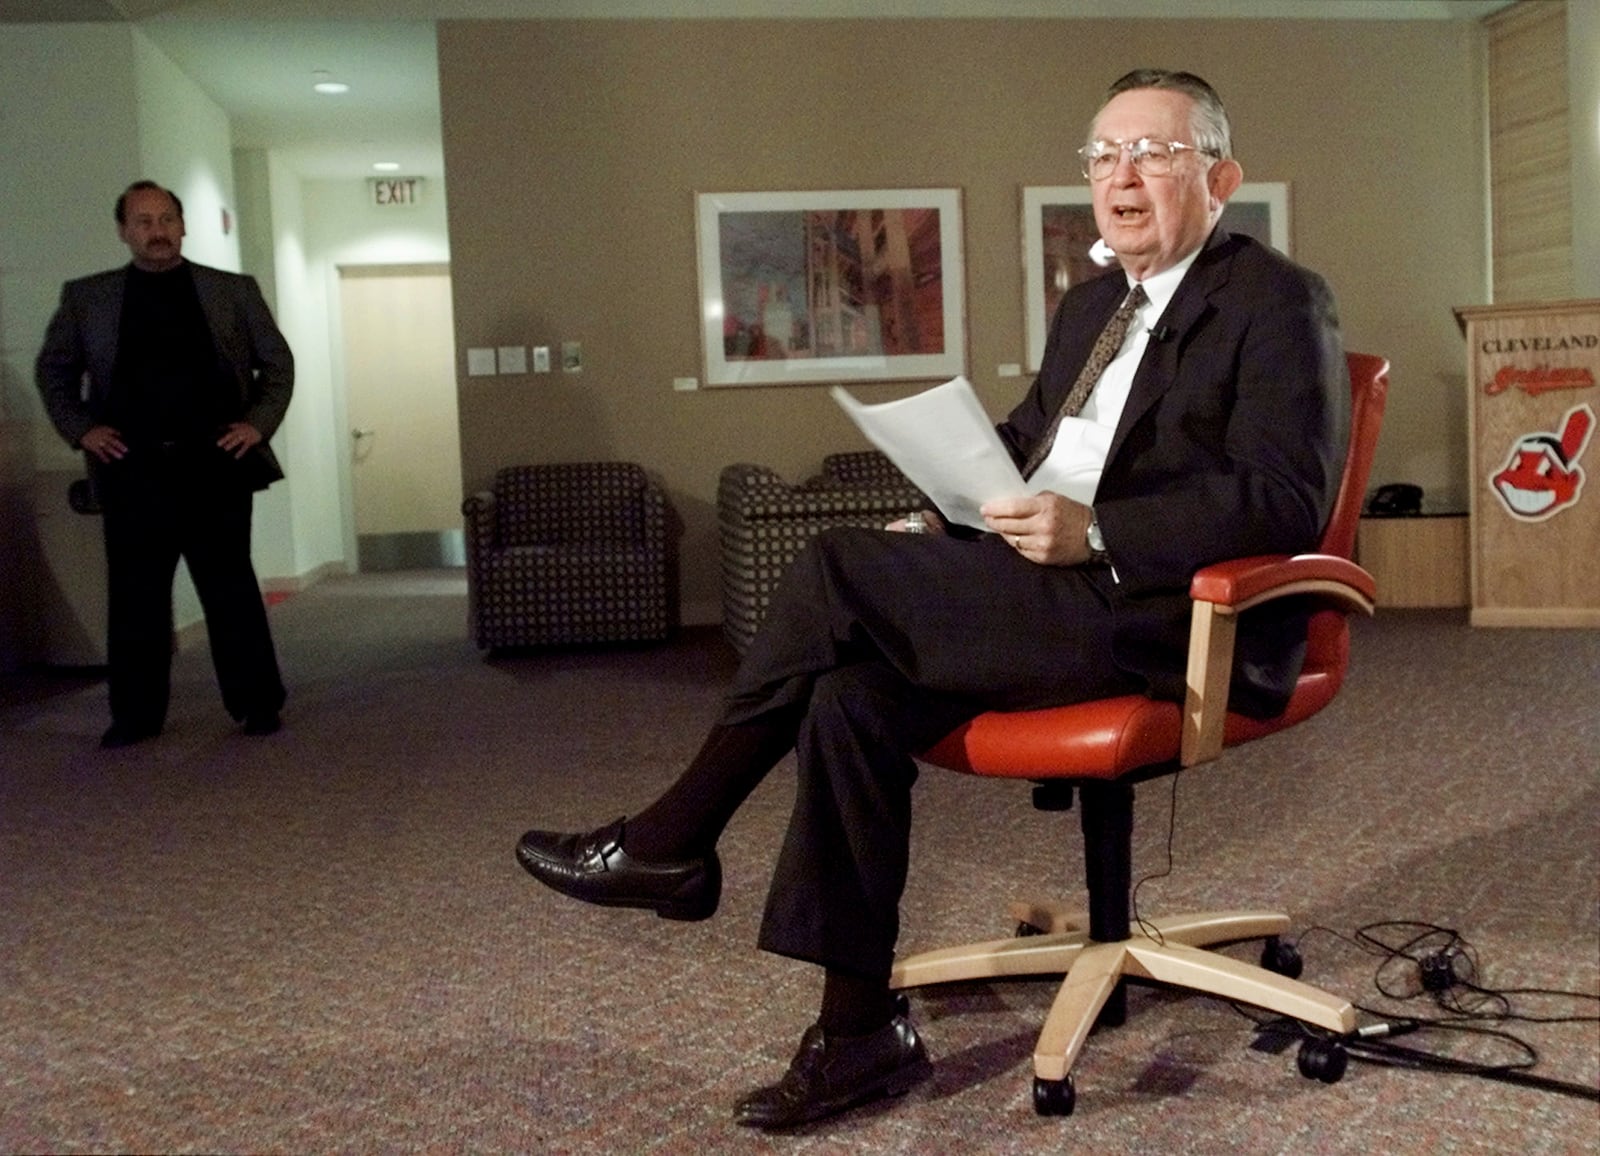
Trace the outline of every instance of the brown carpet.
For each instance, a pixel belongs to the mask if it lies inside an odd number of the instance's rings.
[[[510,850],[525,826],[590,826],[646,803],[694,749],[734,663],[715,630],[690,630],[669,646],[482,659],[466,641],[464,587],[451,573],[327,580],[270,611],[291,696],[282,733],[261,740],[240,736],[221,710],[203,645],[179,655],[169,729],[157,741],[110,754],[95,748],[106,719],[103,686],[34,676],[4,679],[0,718],[0,1151],[705,1153],[710,1152],[1591,1153],[1600,1145],[1596,1103],[1546,1089],[1358,1063],[1332,1087],[1300,1078],[1293,1055],[1253,1049],[1250,1021],[1218,1002],[1135,987],[1127,1026],[1093,1035],[1076,1069],[1078,1109],[1069,1119],[1039,1119],[1031,1109],[1031,1049],[1055,987],[1034,981],[917,992],[912,1009],[936,1063],[934,1079],[909,1095],[782,1138],[749,1133],[729,1123],[728,1108],[746,1089],[777,1077],[816,1007],[818,976],[753,948],[767,878],[792,794],[792,771],[780,767],[737,816],[721,846],[728,882],[718,917],[694,926],[586,908],[541,890],[515,866]],[[1145,912],[1251,905],[1285,908],[1305,937],[1306,978],[1356,1001],[1422,1015],[1427,1001],[1386,1004],[1373,987],[1380,960],[1346,938],[1373,920],[1420,920],[1460,930],[1484,986],[1600,990],[1600,631],[1472,631],[1457,613],[1387,612],[1358,628],[1352,681],[1330,710],[1295,731],[1234,752],[1177,782],[1173,872],[1139,891]],[[1034,812],[1026,788],[930,770],[923,776],[902,946],[910,950],[1008,932],[1003,905],[1013,895],[1077,892],[1082,868],[1076,816]],[[1506,1025],[1538,1050],[1537,1076],[1600,1086],[1600,1030],[1591,1023]],[[1140,788],[1137,873],[1162,869],[1174,790],[1164,780]],[[1496,1042],[1421,1034],[1403,1041],[1488,1063],[1513,1058]],[[1595,1014],[1595,1002],[1515,996],[1518,1007],[1544,1015]]]

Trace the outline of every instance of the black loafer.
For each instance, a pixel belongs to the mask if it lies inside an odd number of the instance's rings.
[[[663,918],[686,921],[705,920],[715,912],[721,892],[721,865],[715,851],[702,858],[676,862],[644,862],[630,858],[622,846],[625,820],[620,818],[607,826],[586,834],[566,834],[533,830],[523,834],[516,851],[518,862],[539,881],[565,895],[597,905],[651,909]]]
[[[243,722],[242,733],[249,736],[266,736],[276,733],[281,727],[281,717],[277,711],[263,711],[249,713]]]
[[[876,1098],[903,1094],[932,1074],[925,1047],[909,1021],[899,1014],[888,1025],[861,1036],[829,1037],[817,1023],[804,1033],[799,1049],[780,1083],[753,1091],[735,1107],[734,1118],[738,1124],[766,1129],[786,1129],[821,1119]]]

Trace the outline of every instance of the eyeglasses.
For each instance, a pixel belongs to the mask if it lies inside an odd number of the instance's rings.
[[[1118,141],[1096,140],[1078,150],[1083,174],[1094,182],[1108,179],[1116,169],[1122,152],[1127,151],[1134,168],[1143,177],[1163,177],[1171,174],[1177,154],[1187,151],[1217,157],[1217,151],[1173,141],[1163,141],[1141,138],[1134,141]]]

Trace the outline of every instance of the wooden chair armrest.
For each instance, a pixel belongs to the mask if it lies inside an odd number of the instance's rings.
[[[1182,736],[1181,763],[1186,767],[1215,759],[1222,750],[1238,614],[1253,606],[1285,596],[1310,594],[1347,612],[1373,613],[1376,591],[1374,578],[1350,560],[1330,555],[1309,554],[1293,556],[1262,556],[1227,561],[1203,568],[1195,574],[1191,584],[1193,603]]]

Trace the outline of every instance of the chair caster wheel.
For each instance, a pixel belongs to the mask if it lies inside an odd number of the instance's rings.
[[[1070,1074],[1060,1080],[1050,1080],[1035,1076],[1033,1087],[1033,1096],[1036,1113],[1041,1116],[1067,1116],[1072,1114],[1075,1106],[1075,1088]]]
[[[1298,1068],[1304,1077],[1317,1080],[1330,1085],[1339,1081],[1346,1072],[1348,1061],[1348,1052],[1342,1044],[1335,1040],[1323,1038],[1308,1039],[1302,1044],[1298,1054]]]
[[[1260,966],[1273,973],[1292,979],[1299,979],[1303,970],[1303,958],[1295,945],[1282,942],[1278,937],[1274,936],[1265,940],[1260,961]]]
[[[1014,933],[1014,937],[1018,938],[1038,936],[1045,934],[1045,930],[1033,924],[1024,921],[1018,923]]]

